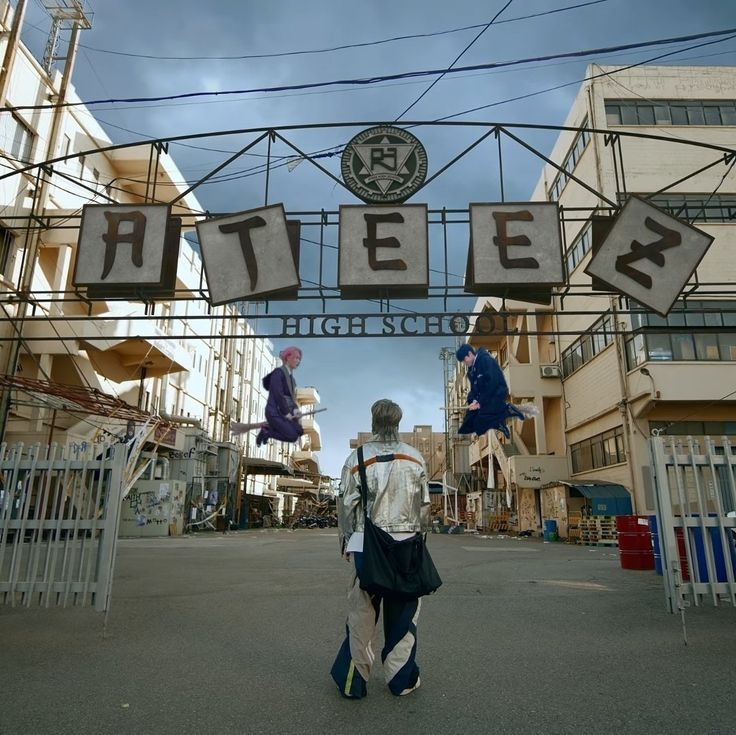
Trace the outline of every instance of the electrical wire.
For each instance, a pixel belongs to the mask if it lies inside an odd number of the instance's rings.
[[[506,4],[499,10],[496,14],[465,47],[456,57],[446,70],[441,73],[417,98],[396,117],[394,121],[397,122],[420,101],[428,94],[431,89],[453,69],[455,65],[460,59],[479,39],[498,18],[511,4],[514,0],[507,0]]]
[[[172,60],[176,61],[197,60],[251,60],[277,58],[328,53],[345,50],[370,47],[408,40],[429,38],[483,28],[487,28],[488,24],[475,24],[461,27],[432,32],[403,35],[372,41],[341,45],[327,48],[265,53],[261,54],[230,55],[170,56],[126,52],[94,47],[79,43],[79,47],[99,53],[161,61]],[[541,17],[607,2],[609,0],[589,0],[591,1],[499,21],[496,24],[509,23]]]
[[[51,110],[60,108],[89,107],[93,105],[106,104],[150,102],[217,96],[228,96],[239,94],[266,93],[350,85],[372,85],[380,82],[395,80],[502,68],[549,60],[568,58],[581,58],[592,55],[599,55],[624,50],[639,49],[688,41],[736,34],[736,27],[722,30],[684,36],[592,49],[539,56],[503,62],[492,62],[448,69],[429,69],[368,77],[325,81],[235,90],[215,90],[179,93],[180,94],[91,100],[86,102],[66,102],[38,105],[22,105],[0,109],[1,112]]]

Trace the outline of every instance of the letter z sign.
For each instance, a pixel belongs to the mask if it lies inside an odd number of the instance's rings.
[[[616,218],[607,236],[585,269],[587,274],[601,279],[615,289],[665,317],[706,253],[714,238],[669,214],[638,197],[630,197]]]

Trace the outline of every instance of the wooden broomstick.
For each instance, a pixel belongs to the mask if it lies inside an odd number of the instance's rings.
[[[236,435],[241,435],[253,430],[259,430],[269,425],[266,421],[260,421],[251,423],[231,422],[230,427],[230,433]],[[326,408],[322,408],[302,413],[300,418],[312,416],[317,413],[319,413],[327,410]]]

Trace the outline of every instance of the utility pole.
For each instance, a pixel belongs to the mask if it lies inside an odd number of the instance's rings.
[[[443,363],[443,383],[444,405],[444,422],[445,444],[445,471],[450,470],[450,452],[449,429],[449,377],[448,362],[454,358],[454,352],[446,347],[442,347],[439,356]]]
[[[0,107],[4,107],[14,58],[17,51],[25,10],[26,0],[18,0],[14,13],[12,24],[8,38],[2,65],[0,69]]]
[[[50,177],[52,173],[51,169],[39,166],[38,184],[35,188],[24,245],[24,252],[18,286],[19,299],[15,320],[18,330],[18,337],[10,343],[4,372],[7,376],[15,376],[20,355],[23,323],[28,310],[28,300],[31,292],[40,238],[40,231],[32,229],[29,224],[35,217],[39,222],[45,209]],[[71,34],[67,49],[58,95],[54,95],[53,101],[55,105],[52,111],[52,118],[44,160],[52,160],[56,149],[63,116],[63,107],[73,71],[78,43],[79,30],[91,28],[91,23],[82,6],[81,0],[55,0],[55,2],[47,2],[46,7],[55,24],[64,22],[71,23]],[[10,388],[5,388],[0,405],[0,439],[4,441],[10,409]],[[7,65],[8,72],[12,66],[12,60]],[[3,79],[4,88],[7,89],[7,80]],[[52,34],[59,31],[52,28]],[[7,67],[4,63],[3,74]],[[49,83],[54,84],[50,78]]]

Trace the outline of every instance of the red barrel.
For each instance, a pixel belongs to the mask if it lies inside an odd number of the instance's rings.
[[[682,581],[690,581],[688,562],[687,561],[687,553],[685,548],[684,531],[682,528],[676,527],[675,532],[676,540],[678,548],[678,554],[680,562],[681,576]]]
[[[655,569],[655,564],[648,516],[630,515],[632,516],[616,516],[616,524],[617,528],[621,567],[625,569],[638,570],[651,570]]]

